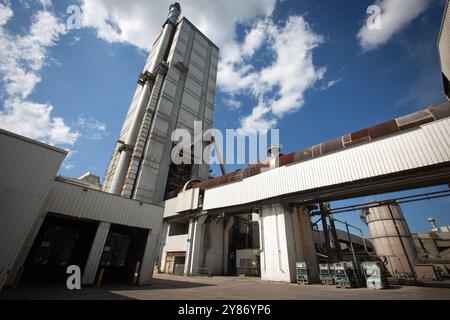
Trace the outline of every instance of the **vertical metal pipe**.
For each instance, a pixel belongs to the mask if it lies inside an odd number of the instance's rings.
[[[266,261],[265,245],[264,243],[265,239],[264,228],[264,219],[263,221],[264,215],[262,207],[260,210],[260,249],[264,256],[264,273],[268,272],[267,271],[266,264],[267,266]]]
[[[132,154],[131,146],[135,144],[147,103],[149,95],[149,82],[147,81],[144,85],[137,105],[134,118],[132,122],[126,139],[123,147],[120,153],[119,160],[117,164],[115,172],[112,183],[110,189],[110,193],[117,194],[121,194],[122,189],[125,178],[131,158]]]
[[[153,61],[151,63],[148,70],[149,72],[153,73],[160,62],[161,63],[165,58],[168,51],[169,45],[172,39],[172,34],[175,26],[181,13],[181,6],[177,2],[169,6],[169,14],[166,22],[160,39],[154,55]]]
[[[275,218],[276,236],[277,244],[278,258],[279,270],[283,273],[285,273],[283,269],[281,253],[280,237],[279,232],[279,224],[278,219],[279,215],[278,210],[278,206],[280,206],[282,205],[278,205],[276,206],[272,206],[272,208],[275,208]]]
[[[325,204],[321,203],[319,205],[321,218],[322,222],[323,231],[325,240],[325,244],[327,252],[328,260],[329,264],[334,262],[334,255],[331,249],[330,240],[328,231],[328,227],[326,217],[324,205]]]
[[[357,261],[355,253],[354,248],[352,241],[348,223],[345,220],[346,232],[347,230],[347,235],[351,250],[353,258],[353,260],[355,264],[355,267],[356,269]]]
[[[149,72],[153,73],[156,69],[159,64],[160,63],[164,60],[171,38],[172,32],[174,28],[172,24],[170,23],[166,23],[163,30],[160,41],[159,40],[158,46],[156,49],[156,54],[155,52],[153,60],[151,63],[148,69]]]
[[[214,144],[214,149],[215,147],[217,158],[218,156],[221,171],[222,175],[226,175],[226,170],[224,164],[224,158],[223,158],[221,146],[219,144],[214,135],[211,138],[211,140]]]
[[[338,261],[342,261],[341,247],[340,246],[339,240],[337,234],[335,225],[334,220],[334,218],[332,214],[329,214],[328,216],[329,218],[331,230],[332,235],[335,248],[334,247],[335,251]]]

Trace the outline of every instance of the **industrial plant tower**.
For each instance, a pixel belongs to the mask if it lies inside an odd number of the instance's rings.
[[[168,18],[154,43],[144,68],[139,78],[136,90],[105,175],[103,191],[144,202],[159,204],[170,194],[178,191],[190,180],[203,180],[209,177],[209,164],[191,164],[173,165],[171,159],[172,146],[171,135],[176,128],[186,129],[193,135],[195,121],[202,122],[203,131],[211,128],[213,121],[214,102],[219,49],[190,22],[185,18],[179,19],[181,8],[177,2],[170,6]]]

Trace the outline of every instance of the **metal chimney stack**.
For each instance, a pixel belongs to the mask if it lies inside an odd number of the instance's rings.
[[[429,223],[430,223],[432,228],[431,231],[434,232],[439,231],[438,227],[437,227],[435,218],[429,218],[427,219]]]

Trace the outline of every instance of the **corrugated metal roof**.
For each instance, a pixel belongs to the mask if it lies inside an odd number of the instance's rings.
[[[159,230],[162,225],[163,214],[164,208],[153,204],[145,203],[126,198],[116,195],[85,187],[60,178],[55,180],[49,193],[42,211],[56,213],[81,218],[148,229]]]
[[[43,143],[26,137],[9,131],[4,130],[0,128],[0,134],[16,139],[45,148],[58,152],[62,154],[67,155],[68,151],[65,150],[60,148]]]

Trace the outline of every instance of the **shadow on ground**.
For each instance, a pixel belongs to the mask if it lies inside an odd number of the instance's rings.
[[[64,286],[53,284],[48,285],[24,284],[15,289],[11,288],[4,288],[0,293],[0,300],[72,300],[74,299],[89,300],[93,299],[98,300],[135,300],[123,294],[129,291],[148,291],[174,289],[184,289],[215,286],[214,284],[210,284],[191,282],[163,279],[153,279],[152,285],[146,285],[142,286],[125,284],[107,283],[98,288],[91,286],[82,288],[82,290],[69,290]]]

